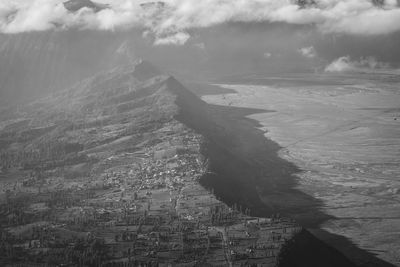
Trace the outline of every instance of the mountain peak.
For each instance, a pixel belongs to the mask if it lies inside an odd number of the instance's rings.
[[[97,3],[90,0],[70,0],[63,3],[65,8],[69,11],[71,12],[75,12],[83,8],[88,8],[93,10],[96,12],[98,12],[106,8],[108,8],[108,5]]]
[[[164,114],[158,114],[169,116],[176,112],[179,108],[188,109],[200,100],[173,78],[160,70],[151,63],[142,59],[138,59],[130,64],[117,67],[109,71],[100,73],[77,83],[72,87],[35,102],[40,106],[45,106],[50,110],[62,110],[77,116],[97,116],[101,114],[104,116],[119,116],[123,113],[128,113],[135,109],[138,111],[142,109],[155,110],[163,110]],[[179,103],[183,107],[177,107],[176,99],[180,99]]]
[[[144,81],[157,76],[163,75],[166,73],[164,73],[151,63],[145,60],[141,59],[138,59],[132,63],[132,70],[136,79],[140,81]]]

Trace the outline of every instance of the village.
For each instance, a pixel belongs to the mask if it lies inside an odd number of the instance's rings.
[[[1,220],[0,263],[6,266],[10,262],[15,262],[13,266],[26,266],[27,262],[34,263],[38,266],[64,266],[195,266],[206,264],[216,266],[241,266],[254,265],[263,266],[275,266],[283,244],[302,229],[291,220],[279,218],[255,218],[250,216],[250,210],[235,205],[229,207],[216,198],[211,191],[204,188],[199,184],[199,180],[207,171],[207,162],[199,152],[202,140],[200,136],[189,130],[181,132],[171,132],[165,137],[145,144],[141,149],[133,153],[122,153],[103,158],[96,166],[103,171],[72,179],[68,183],[54,176],[55,170],[47,170],[12,183],[5,187],[4,200],[0,207]],[[18,261],[21,265],[14,265]]]

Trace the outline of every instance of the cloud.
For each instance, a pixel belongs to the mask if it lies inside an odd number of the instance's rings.
[[[303,56],[309,58],[315,58],[316,56],[317,55],[315,50],[313,46],[309,46],[311,47],[305,47],[298,49],[298,52]]]
[[[320,31],[326,33],[342,33],[358,35],[366,35],[389,34],[400,30],[400,9],[397,0],[387,0],[381,5],[374,4],[372,0],[313,0],[311,4],[302,6],[297,3],[305,1],[287,0],[168,0],[161,2],[126,0],[96,0],[101,4],[108,4],[108,8],[100,10],[86,7],[74,12],[67,10],[64,5],[62,0],[0,0],[0,32],[7,33],[16,33],[28,31],[39,31],[70,28],[108,30],[124,30],[132,28],[142,29],[154,37],[154,43],[158,45],[175,44],[184,44],[190,37],[189,33],[192,29],[209,27],[229,22],[282,22],[290,24],[313,25]]]
[[[185,44],[190,37],[190,35],[184,32],[177,32],[173,34],[168,34],[164,37],[160,37],[159,35],[156,39],[155,38],[154,45],[169,45],[173,44],[177,45],[181,45]]]
[[[202,43],[195,43],[193,46],[202,51],[205,51],[206,50],[206,46],[204,42],[200,42]]]
[[[354,72],[367,71],[376,70],[389,69],[390,65],[389,64],[377,61],[376,58],[372,57],[368,57],[362,58],[359,60],[352,61],[350,57],[351,56],[344,56],[335,60],[331,63],[325,67],[325,72],[332,72],[330,73],[339,72]]]
[[[325,72],[342,72],[354,70],[355,68],[354,64],[351,62],[350,57],[351,56],[344,56],[335,60],[331,63],[325,67]]]
[[[266,52],[263,54],[264,58],[271,58],[272,57],[272,53],[268,52]]]

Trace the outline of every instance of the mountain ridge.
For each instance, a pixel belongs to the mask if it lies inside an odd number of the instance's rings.
[[[300,243],[314,244],[313,237],[306,234],[293,220],[282,218],[257,218],[250,215],[252,209],[257,208],[257,199],[249,199],[245,195],[253,190],[237,177],[225,185],[227,189],[231,188],[230,183],[243,183],[238,202],[225,204],[199,184],[205,175],[211,171],[218,181],[218,175],[229,175],[224,168],[208,169],[209,165],[226,164],[247,165],[235,151],[229,148],[227,129],[221,128],[213,119],[209,106],[174,78],[163,73],[146,61],[138,61],[131,66],[120,67],[85,80],[70,88],[33,103],[25,111],[19,110],[19,119],[1,123],[0,131],[2,172],[4,191],[0,194],[3,201],[0,211],[7,220],[0,221],[3,236],[8,236],[5,245],[8,251],[0,261],[7,264],[11,261],[23,262],[26,258],[57,263],[85,262],[86,266],[98,266],[99,262],[114,263],[116,258],[127,264],[166,262],[175,261],[186,264],[233,262],[287,266],[284,257],[300,249],[295,237],[301,235]],[[185,237],[183,242],[171,237],[166,241],[158,240],[165,246],[177,246],[186,253],[166,257],[161,253],[141,253],[141,249],[160,251],[157,245],[143,243],[143,237],[151,239],[152,231],[162,231],[156,229],[175,225],[171,233],[182,233]],[[296,260],[302,266],[350,266],[354,266],[332,248],[324,247],[318,249],[322,255],[335,255],[335,260],[328,264],[322,257],[307,258],[314,248],[312,244],[303,257]],[[242,245],[230,245],[233,252],[229,256],[224,245],[229,246],[226,236],[244,233],[250,231],[259,237],[259,242],[267,243],[271,248],[262,247],[254,249],[263,256],[252,258],[249,244],[244,235]],[[64,228],[72,232],[74,246],[83,241],[83,250],[75,249],[72,255],[62,249],[63,255],[57,254],[54,248],[59,240],[66,240],[62,232]],[[209,239],[194,238],[213,244],[214,248],[192,247],[190,238],[198,230]],[[48,247],[49,251],[42,256],[35,256],[36,249]],[[36,244],[28,248],[20,245],[22,241]],[[38,243],[31,236],[35,237],[36,233],[41,233]],[[125,254],[113,253],[118,246]],[[207,256],[198,258],[197,249]],[[126,230],[119,229],[116,225],[126,225]],[[39,226],[38,220],[45,221],[44,226]],[[182,228],[181,223],[187,224],[188,229]],[[218,256],[208,255],[210,250]],[[9,244],[18,248],[10,250]],[[285,246],[292,239],[294,244]],[[273,235],[268,229],[276,229]],[[134,251],[128,250],[133,243]],[[27,197],[32,200],[20,202]],[[29,215],[36,209],[36,215]],[[94,241],[96,249],[91,248]],[[141,224],[148,225],[141,229]]]

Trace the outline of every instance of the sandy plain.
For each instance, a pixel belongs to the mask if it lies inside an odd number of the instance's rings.
[[[372,253],[383,260],[400,267],[400,95],[399,82],[390,75],[353,75],[337,76],[329,75],[301,75],[269,77],[253,75],[225,83],[221,82],[216,85],[226,89],[233,89],[236,93],[203,96],[204,100],[211,104],[261,109],[275,112],[258,113],[248,116],[259,122],[265,132],[265,137],[277,142],[282,148],[279,153],[281,157],[296,164],[302,170],[297,174],[298,180],[297,189],[323,202],[321,210],[331,218],[310,229],[316,235],[361,265],[366,263],[362,255],[321,232],[327,232],[342,236],[348,239],[361,249]],[[311,213],[304,215],[312,217]]]

